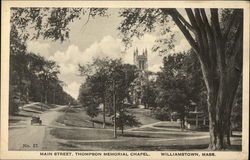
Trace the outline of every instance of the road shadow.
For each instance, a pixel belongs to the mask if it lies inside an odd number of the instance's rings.
[[[125,134],[121,135],[118,136],[127,137],[142,138],[153,138],[150,136],[144,135],[140,135],[128,134]]]

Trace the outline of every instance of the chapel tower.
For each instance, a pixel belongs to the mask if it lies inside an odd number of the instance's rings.
[[[139,54],[138,49],[137,47],[134,52],[134,63],[138,68],[139,69],[142,71],[148,71],[148,62],[147,53],[147,49],[143,49],[143,50],[142,54]]]

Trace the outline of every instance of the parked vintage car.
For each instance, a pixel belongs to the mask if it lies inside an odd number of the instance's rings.
[[[40,126],[42,123],[42,121],[39,116],[32,116],[31,122],[31,126],[32,125],[36,123],[38,123]]]

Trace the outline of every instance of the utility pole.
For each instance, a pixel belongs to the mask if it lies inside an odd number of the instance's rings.
[[[115,83],[114,78],[112,82],[113,94],[113,100],[114,114],[114,138],[117,138],[117,134],[116,119],[116,105],[115,90]]]
[[[53,97],[53,103],[56,104],[55,100],[56,94],[55,88],[54,90],[53,94],[54,92]]]
[[[104,90],[103,101],[103,128],[105,128],[106,123],[105,119],[106,113],[106,89],[107,85],[105,80],[104,86],[105,86]]]

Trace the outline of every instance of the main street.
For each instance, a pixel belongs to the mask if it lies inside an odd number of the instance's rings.
[[[42,120],[42,125],[37,124],[31,125],[31,118],[29,118],[25,121],[25,125],[23,125],[9,126],[9,150],[43,150],[43,142],[45,135],[45,131],[46,127],[49,127],[54,120],[57,119],[58,116],[62,114],[62,113],[57,111],[67,106],[59,106],[58,104],[58,107],[50,110],[40,115],[40,119]]]
[[[96,128],[77,126],[79,120],[80,124],[87,123],[91,123],[85,112],[78,112],[77,108],[72,106],[71,109],[77,111],[72,113],[68,112],[67,106],[62,106],[58,105],[56,107],[40,113],[40,118],[43,122],[42,125],[36,124],[31,125],[30,123],[31,117],[25,118],[27,120],[18,122],[15,124],[10,122],[9,131],[9,150],[19,151],[23,151],[62,150],[100,150],[98,151],[107,150],[125,150],[133,148],[135,150],[195,150],[204,149],[209,141],[209,136],[208,132],[189,131],[189,130],[182,131],[176,126],[180,125],[177,122],[161,121],[150,122],[137,127],[125,129],[124,135],[119,135],[117,139],[113,139],[113,129],[108,127],[104,129],[96,126]],[[75,120],[71,122],[76,126],[65,125],[64,121],[58,122],[58,117],[67,117],[67,122],[72,118]],[[241,137],[232,137],[233,143],[239,146],[241,142]],[[133,112],[145,112],[145,109],[134,109]],[[141,113],[137,118],[145,119]],[[83,119],[75,119],[80,116]]]

